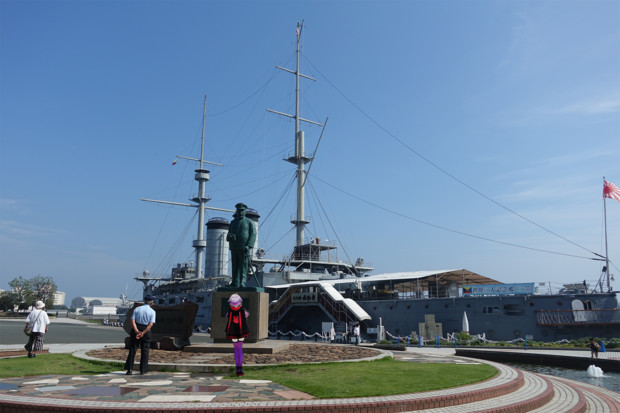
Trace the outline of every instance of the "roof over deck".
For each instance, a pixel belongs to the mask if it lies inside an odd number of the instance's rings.
[[[465,269],[451,269],[453,270],[420,271],[388,273],[373,275],[365,277],[352,277],[335,280],[312,281],[301,283],[296,283],[293,285],[311,285],[319,283],[328,283],[333,285],[350,283],[354,282],[359,285],[361,283],[376,283],[385,282],[402,283],[418,281],[434,281],[438,280],[443,283],[448,282],[455,282],[463,284],[501,284],[501,282]],[[284,284],[280,285],[274,285],[266,287],[276,289],[287,288],[294,284]]]

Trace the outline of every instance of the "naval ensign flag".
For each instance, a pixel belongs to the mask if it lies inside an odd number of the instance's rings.
[[[620,190],[617,186],[610,182],[606,180],[604,180],[604,184],[603,195],[604,198],[610,198],[614,199],[619,202],[620,202]]]

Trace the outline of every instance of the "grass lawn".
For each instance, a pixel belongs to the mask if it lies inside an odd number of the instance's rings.
[[[387,358],[374,361],[251,367],[244,368],[245,379],[270,380],[290,388],[310,394],[318,398],[364,397],[412,393],[465,385],[485,380],[495,376],[498,370],[487,364],[469,364],[465,365],[444,363],[411,363]],[[95,375],[123,369],[123,363],[100,362],[80,359],[67,354],[41,354],[32,359],[21,357],[0,360],[0,377],[18,377],[38,375]]]
[[[69,354],[37,354],[35,358],[20,357],[0,359],[0,378],[55,374],[58,375],[90,375],[106,373],[123,369],[123,363],[115,363],[91,361],[74,357]]]
[[[343,363],[334,363],[254,367],[244,369],[246,379],[270,380],[299,391],[307,393],[319,398],[368,397],[421,392],[459,386],[483,381],[496,375],[498,370],[487,364],[476,364],[460,365],[445,363],[412,363],[386,358],[374,361]]]

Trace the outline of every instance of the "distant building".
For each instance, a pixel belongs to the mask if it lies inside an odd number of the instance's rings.
[[[84,314],[93,315],[109,315],[107,316],[116,315],[117,313],[117,309],[116,307],[104,306],[90,306],[84,313]]]
[[[77,297],[72,300],[71,305],[72,308],[81,309],[87,309],[90,307],[99,306],[110,307],[114,307],[119,306],[123,304],[123,300],[120,298],[93,297],[92,297]]]
[[[56,306],[64,306],[65,304],[65,300],[66,294],[63,292],[58,292],[54,293],[53,301],[53,305]]]

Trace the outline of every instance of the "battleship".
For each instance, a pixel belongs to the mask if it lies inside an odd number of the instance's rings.
[[[299,64],[302,23],[296,33],[296,69],[277,68],[295,76],[296,93],[295,114],[288,114],[271,109],[267,111],[295,120],[294,153],[284,159],[295,166],[296,180],[296,214],[290,220],[296,232],[296,243],[291,254],[285,258],[270,258],[258,244],[259,236],[251,253],[252,263],[247,285],[264,289],[270,296],[269,323],[271,332],[298,331],[309,336],[324,333],[326,325],[336,325],[342,331],[350,330],[354,325],[360,325],[363,337],[379,338],[384,330],[397,337],[421,336],[429,338],[462,331],[482,335],[490,340],[512,340],[520,337],[546,342],[590,336],[601,337],[618,337],[620,329],[620,311],[617,293],[612,287],[608,260],[596,285],[592,286],[585,281],[565,285],[557,292],[545,283],[538,282],[506,284],[463,268],[428,271],[413,271],[370,275],[375,270],[359,257],[353,262],[344,262],[338,259],[338,248],[333,242],[306,236],[305,228],[311,222],[305,213],[305,186],[313,156],[306,153],[302,123],[312,123],[324,128],[325,124],[301,118],[299,107],[300,82],[304,79],[314,79],[301,73]],[[176,264],[168,277],[152,277],[147,270],[136,279],[144,284],[144,294],[154,294],[157,305],[170,306],[190,301],[199,305],[194,327],[198,331],[208,331],[210,325],[212,292],[230,283],[228,247],[226,239],[230,221],[224,217],[215,217],[204,222],[205,209],[233,214],[232,210],[213,208],[205,204],[210,200],[205,194],[205,186],[210,177],[204,156],[206,96],[203,112],[202,143],[199,158],[180,157],[198,164],[194,177],[198,184],[198,194],[190,204],[144,199],[148,201],[196,208],[198,212],[197,236],[191,245],[195,250],[195,262]],[[259,227],[259,211],[249,208],[246,215]]]

